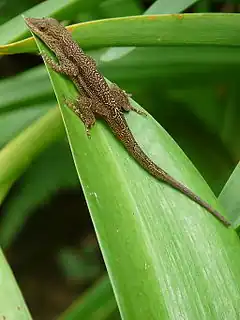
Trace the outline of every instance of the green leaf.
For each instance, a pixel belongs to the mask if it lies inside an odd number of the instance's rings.
[[[85,48],[92,48],[108,46],[120,46],[124,45],[149,46],[156,45],[160,46],[171,45],[199,45],[234,46],[240,46],[240,40],[238,34],[240,27],[237,26],[240,19],[238,14],[173,14],[169,15],[137,16],[112,19],[107,19],[84,24],[77,24],[72,30],[73,37]],[[96,36],[96,28],[98,32]]]
[[[109,0],[105,0],[104,2],[103,0],[99,7],[101,14],[102,12],[105,18],[109,17],[113,18],[114,17],[118,17],[134,15],[140,15],[141,13],[140,3],[138,1],[132,0],[118,0],[116,4],[116,1]]]
[[[49,109],[54,106],[49,103],[43,103],[39,105],[32,105],[31,107],[12,110],[8,112],[2,113],[0,115],[0,126],[1,130],[0,141],[0,147],[2,147],[9,141],[13,138],[25,128],[28,126],[35,120],[46,113]]]
[[[162,0],[157,0],[146,10],[145,14],[171,14],[178,13],[183,11],[193,4],[199,1],[197,0],[180,0],[176,1]]]
[[[239,197],[240,183],[240,163],[239,163],[228,180],[219,197],[219,199],[222,204],[226,210],[228,218],[233,224],[236,229],[240,229],[240,201]]]
[[[54,98],[51,87],[46,71],[41,65],[32,69],[26,71],[13,77],[5,79],[0,82],[0,94],[1,98],[0,105],[0,112],[2,113],[8,111],[12,109],[21,108],[28,106],[33,107],[33,103],[37,109],[37,105],[45,102],[49,103],[49,100]]]
[[[22,175],[11,194],[7,199],[2,208],[3,215],[0,226],[0,246],[5,249],[10,246],[24,226],[27,220],[37,207],[47,202],[52,195],[60,189],[77,187],[79,183],[73,163],[69,148],[69,147],[63,139],[50,145],[47,149],[42,151],[39,157],[29,166],[27,171]]]
[[[87,202],[120,311],[123,318],[134,319],[177,319],[180,313],[182,318],[197,319],[209,318],[214,319],[225,318],[238,319],[238,308],[240,296],[240,270],[238,266],[240,260],[238,252],[239,240],[234,230],[228,229],[198,205],[167,185],[153,178],[137,164],[114,137],[104,123],[99,120],[91,131],[91,139],[87,138],[83,124],[74,113],[65,106],[62,100],[64,96],[73,98],[77,93],[72,83],[64,77],[48,69],[61,110],[77,170]],[[131,112],[125,117],[136,139],[146,153],[160,166],[177,179],[181,181],[213,206],[220,211],[220,206],[207,185],[182,151],[165,131],[150,115],[146,118]],[[46,47],[39,43],[41,50],[47,51]],[[203,32],[204,37],[208,35]]]
[[[237,49],[240,45],[240,40],[239,36],[240,28],[240,18],[238,14],[172,14],[168,15],[136,16],[101,20],[78,24],[68,28],[72,31],[73,38],[80,43],[82,48],[89,49],[110,46],[172,46],[213,45],[218,47],[225,46],[232,46]],[[37,50],[32,38],[26,40],[13,44],[4,46],[0,46],[0,54],[10,54],[24,52],[33,52]]]
[[[144,15],[163,14],[171,14],[178,13],[184,10],[189,6],[194,3],[198,1],[199,0],[180,0],[176,1],[162,0],[157,0],[143,13]],[[129,54],[132,51],[137,49],[133,47],[122,47],[118,48],[114,47],[115,48],[109,48],[104,54],[101,59],[104,60],[111,60],[111,57],[115,58],[113,59],[118,59],[125,55]]]
[[[32,319],[25,303],[22,296],[17,284],[5,258],[0,248],[0,268],[1,272],[0,279],[0,315],[2,319],[9,319],[28,320]]]
[[[0,205],[3,202],[6,196],[12,185],[14,181],[10,181],[6,182],[7,183],[1,185],[0,192]]]
[[[0,167],[5,169],[0,172],[0,186],[15,181],[30,164],[36,156],[42,152],[46,147],[58,138],[63,134],[63,130],[61,121],[58,109],[54,108],[38,120],[33,123],[26,129],[17,136],[3,148],[1,149],[0,154]]]
[[[108,276],[105,275],[103,278],[85,293],[84,297],[81,297],[74,302],[57,320],[74,320],[81,319],[102,320],[107,319],[112,313],[116,312],[117,308],[116,301],[115,301],[111,285]]]

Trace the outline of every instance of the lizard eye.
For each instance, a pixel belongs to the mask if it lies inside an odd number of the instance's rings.
[[[47,27],[46,23],[42,23],[39,27],[40,31],[44,31],[48,28]]]

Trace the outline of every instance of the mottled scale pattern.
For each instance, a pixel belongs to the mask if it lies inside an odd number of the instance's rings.
[[[86,56],[86,63],[81,65],[82,64],[80,64],[82,72],[82,76],[87,84],[98,98],[104,103],[108,104],[113,107],[116,106],[116,102],[114,98],[111,93],[111,91],[107,83],[102,75],[97,71],[96,66],[89,64],[88,58],[90,57]]]

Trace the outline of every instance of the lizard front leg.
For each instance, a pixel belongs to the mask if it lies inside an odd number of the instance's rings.
[[[84,96],[79,96],[74,102],[70,100],[65,99],[65,103],[69,108],[73,110],[76,115],[81,119],[85,127],[88,138],[89,137],[91,136],[90,131],[91,127],[95,124],[96,119],[94,114],[92,110],[91,109],[93,101],[89,98]]]
[[[79,72],[79,71],[76,65],[69,60],[66,57],[62,63],[60,58],[59,61],[60,63],[55,62],[52,58],[50,58],[45,52],[41,52],[41,55],[44,59],[48,66],[49,66],[55,71],[58,73],[61,73],[66,75],[70,77],[74,77],[78,76]]]

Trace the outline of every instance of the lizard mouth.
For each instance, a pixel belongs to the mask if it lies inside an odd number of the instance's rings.
[[[33,18],[25,18],[24,16],[24,19],[29,28],[32,29],[34,26],[34,20],[37,20]]]
[[[38,18],[26,18],[24,17],[25,22],[32,32],[33,32],[37,35],[42,35],[40,34],[47,30],[47,23],[45,19],[43,17],[42,19]]]

